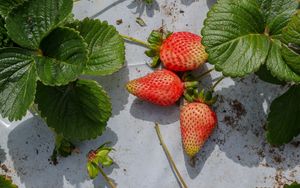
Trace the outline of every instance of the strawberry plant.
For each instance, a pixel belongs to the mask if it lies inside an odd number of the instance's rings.
[[[93,139],[102,134],[111,115],[111,108],[110,98],[102,87],[96,81],[80,78],[81,75],[110,75],[123,67],[125,58],[124,41],[115,28],[106,22],[90,19],[74,20],[72,12],[73,0],[0,0],[0,15],[5,19],[0,19],[0,114],[11,121],[23,119],[28,109],[32,109],[40,114],[47,124],[57,135],[56,152],[66,154],[71,153],[66,146],[73,147],[68,141]]]
[[[17,186],[13,184],[13,183],[10,178],[9,178],[5,176],[0,175],[0,187],[3,188],[17,188]]]
[[[111,147],[107,146],[108,143],[105,143],[95,150],[91,150],[88,154],[87,170],[89,175],[91,179],[95,179],[99,173],[102,175],[111,188],[116,188],[116,186],[112,180],[108,177],[104,171],[103,172],[102,166],[106,167],[110,167],[113,163],[113,159],[109,156],[109,153],[113,150],[115,150]]]
[[[300,188],[300,184],[299,184],[296,182],[295,182],[290,185],[284,185],[284,187],[282,188]]]
[[[267,139],[271,144],[278,145],[284,144],[289,142],[300,133],[299,118],[300,106],[298,101],[300,96],[300,88],[298,84],[300,83],[300,22],[299,1],[291,0],[275,0],[271,1],[265,0],[218,0],[208,13],[202,32],[203,38],[202,43],[206,46],[206,50],[209,55],[209,63],[213,64],[216,70],[221,71],[225,76],[236,77],[243,77],[251,73],[255,73],[263,80],[271,83],[280,84],[288,83],[291,87],[286,93],[274,100],[271,106],[267,121]]]

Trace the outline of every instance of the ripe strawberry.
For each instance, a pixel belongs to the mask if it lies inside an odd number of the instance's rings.
[[[183,145],[184,149],[188,156],[192,157],[196,155],[200,150],[208,138],[212,133],[217,123],[217,118],[215,112],[211,110],[211,108],[206,104],[198,102],[193,102],[183,106],[180,113],[180,125]]]
[[[156,104],[163,106],[173,105],[182,95],[184,90],[184,85],[178,76],[172,72],[167,70],[158,70],[143,77],[130,81],[126,86],[127,90],[132,94],[139,98],[150,102]]]
[[[201,37],[195,34],[188,32],[177,32],[170,35],[163,43],[160,49],[160,58],[165,67],[170,70],[177,71],[184,71],[193,70],[197,68],[203,64],[207,61],[208,55],[205,51],[205,47],[201,43]]]

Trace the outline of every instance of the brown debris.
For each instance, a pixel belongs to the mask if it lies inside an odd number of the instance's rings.
[[[228,105],[230,105],[233,111],[234,112],[235,112],[237,118],[241,118],[239,117],[246,115],[246,111],[242,103],[241,104],[238,100],[234,100]]]

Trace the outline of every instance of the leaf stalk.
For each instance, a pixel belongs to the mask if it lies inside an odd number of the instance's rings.
[[[121,38],[122,36],[124,40],[125,38],[125,40],[133,42],[141,45],[146,47],[150,49],[152,49],[151,45],[148,43],[138,39],[128,36],[120,34]]]
[[[213,85],[211,90],[214,91],[216,87],[222,80],[226,78],[227,77],[221,76],[223,77],[220,77],[214,85]]]
[[[158,123],[155,123],[155,129],[161,145],[170,163],[172,168],[175,172],[176,176],[179,180],[182,185],[183,188],[188,188],[188,187],[180,173],[176,166],[176,165],[166,145],[163,140],[160,130],[159,125]]]
[[[104,171],[100,166],[96,165],[99,171],[102,175],[111,188],[117,188],[113,181],[108,177]]]
[[[213,68],[211,69],[210,69],[200,75],[196,77],[195,76],[195,80],[199,80],[206,76],[211,72],[216,69]]]

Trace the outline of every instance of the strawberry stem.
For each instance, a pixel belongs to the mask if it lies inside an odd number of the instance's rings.
[[[184,82],[185,89],[186,88],[197,88],[197,87],[199,83],[198,81],[187,81],[189,82]]]
[[[111,188],[117,188],[113,181],[109,178],[103,170],[102,168],[97,165],[97,167],[99,171],[102,175]]]
[[[163,140],[160,130],[159,125],[158,123],[155,123],[155,129],[159,139],[161,146],[162,146],[165,153],[170,163],[173,170],[174,170],[177,177],[182,185],[183,188],[188,188],[186,183],[185,182],[183,178],[179,172],[173,159],[166,145]]]
[[[217,85],[224,79],[226,78],[223,76],[221,77],[220,77],[214,85],[213,85],[211,90],[214,91]]]
[[[208,74],[214,70],[216,69],[213,68],[211,69],[210,69],[200,75],[196,77],[195,76],[195,80],[200,80],[204,77],[208,75]]]
[[[128,36],[120,34],[121,38],[122,36],[124,40],[125,38],[125,40],[133,42],[141,45],[146,47],[150,49],[152,49],[152,48],[149,43],[145,42],[135,38]]]

